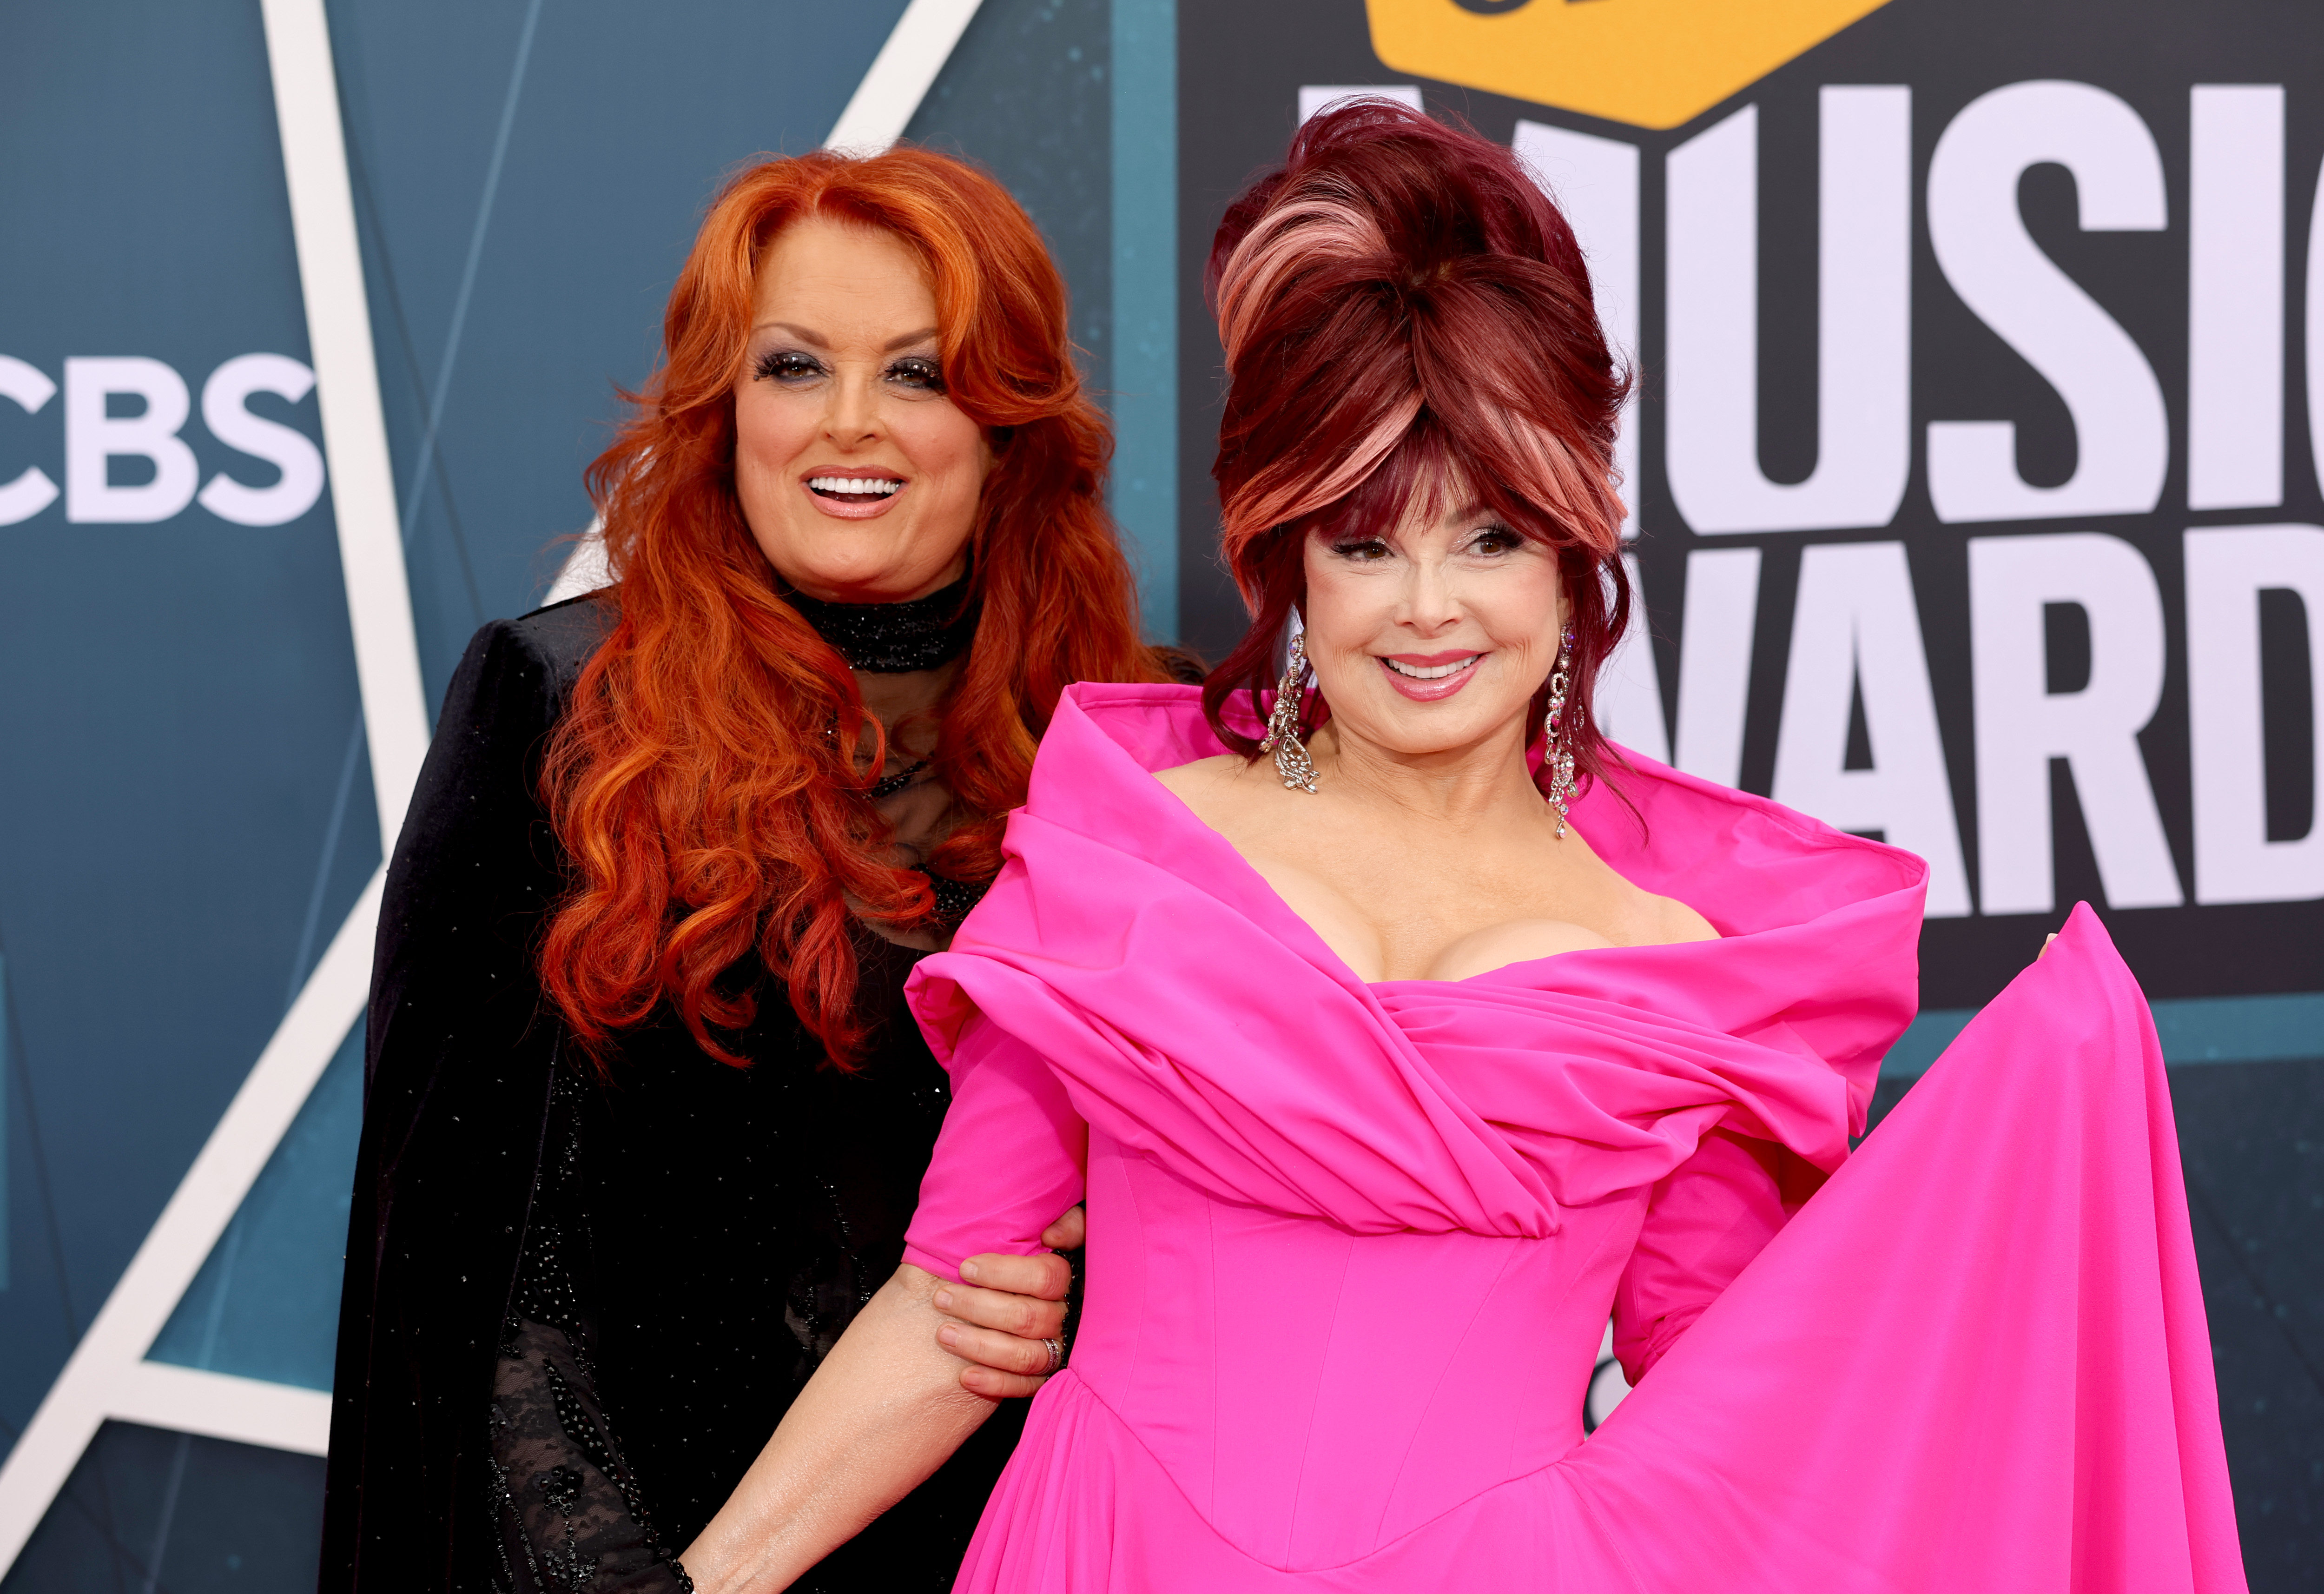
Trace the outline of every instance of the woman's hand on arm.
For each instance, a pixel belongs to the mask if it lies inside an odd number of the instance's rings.
[[[939,1284],[933,1304],[945,1319],[936,1334],[940,1346],[968,1363],[960,1372],[961,1387],[987,1399],[1023,1397],[1037,1392],[1053,1368],[1048,1340],[1061,1340],[1072,1276],[1071,1266],[1057,1252],[1081,1248],[1085,1238],[1084,1211],[1077,1204],[1049,1227],[1040,1238],[1049,1252],[1026,1256],[988,1253],[968,1258],[961,1264],[962,1284]]]
[[[991,1414],[994,1404],[962,1387],[962,1363],[936,1343],[938,1277],[907,1263],[867,1304],[825,1359],[734,1491],[680,1560],[700,1594],[776,1594],[927,1478]]]

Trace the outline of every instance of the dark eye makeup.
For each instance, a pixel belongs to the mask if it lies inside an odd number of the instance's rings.
[[[753,364],[752,372],[755,379],[774,381],[788,385],[800,385],[830,375],[829,366],[821,359],[798,349],[778,347],[762,353]],[[945,391],[940,364],[932,358],[908,356],[891,362],[882,372],[882,379],[912,392],[934,394]]]
[[[823,364],[810,355],[796,350],[777,348],[769,350],[761,355],[754,365],[754,376],[758,379],[796,382],[813,379],[826,373]]]
[[[1466,551],[1491,557],[1509,553],[1522,547],[1526,539],[1519,533],[1503,524],[1492,523],[1475,529],[1466,542]],[[1331,542],[1332,553],[1353,562],[1375,562],[1391,557],[1393,550],[1384,539],[1351,537]]]

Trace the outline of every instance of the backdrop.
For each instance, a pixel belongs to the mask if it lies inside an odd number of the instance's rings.
[[[2289,2],[2116,0],[0,0],[0,1589],[291,1590],[311,1586],[375,878],[452,667],[474,627],[588,579],[567,560],[589,516],[578,475],[652,358],[662,299],[719,175],[755,152],[916,138],[987,161],[1040,222],[1074,290],[1074,335],[1120,431],[1112,502],[1139,555],[1148,631],[1217,654],[1240,631],[1207,475],[1222,376],[1200,273],[1222,206],[1312,110],[1348,92],[1387,92],[1515,144],[1576,221],[1608,322],[1641,378],[1622,447],[1642,619],[1601,689],[1614,733],[1635,748],[1920,851],[1933,868],[1923,1016],[1883,1070],[1885,1108],[2081,898],[2097,904],[2154,1000],[2177,1102],[2252,1586],[2308,1589],[2324,1574],[2324,828],[2317,825],[2324,613],[2324,250],[2310,246],[2324,140],[2323,23]]]

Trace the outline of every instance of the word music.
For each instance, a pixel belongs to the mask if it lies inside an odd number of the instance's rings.
[[[2324,790],[2324,529],[2286,515],[2286,95],[2280,85],[2194,86],[2190,92],[2185,303],[2169,309],[2185,333],[2183,504],[2163,504],[2173,462],[2172,410],[2150,353],[2037,243],[2021,207],[2021,179],[2041,165],[2065,169],[2082,234],[2163,232],[2173,224],[2164,161],[2148,123],[2121,97],[2086,83],[2031,80],[1982,93],[1943,126],[1922,171],[1926,238],[1945,289],[2055,393],[2070,420],[2076,451],[2066,480],[2039,485],[2021,475],[2017,424],[1994,418],[1913,421],[1916,355],[1931,372],[1958,364],[1957,336],[1915,338],[1913,89],[1828,85],[1818,92],[1815,465],[1803,481],[1773,481],[1760,460],[1758,110],[1748,105],[1668,152],[1660,386],[1669,501],[1699,540],[1687,556],[1674,723],[1665,730],[1650,654],[1605,696],[1616,736],[1711,779],[1738,781],[1763,548],[1729,536],[1890,529],[1898,540],[1817,540],[1802,548],[1770,795],[1847,830],[1878,833],[1930,861],[1932,917],[2048,913],[2055,908],[2051,781],[2053,760],[2068,768],[2108,905],[2120,908],[2324,898],[2324,824],[2269,834],[2268,749],[2295,748],[2319,765],[2304,789]],[[1612,263],[1613,298],[1636,290],[1636,147],[1520,123],[1517,146],[1572,205],[1593,260]],[[1973,764],[1977,877],[1974,904],[1914,573],[1948,575],[1928,622],[1966,629]],[[2181,668],[2191,867],[2182,874],[2156,799],[2155,773],[2141,744]],[[2305,287],[2310,448],[2324,463],[2324,237],[2310,236]],[[2263,610],[2306,628],[2307,679],[2263,678]],[[2087,639],[2087,679],[2053,681],[2050,637],[2062,607]],[[1935,410],[1997,401],[1960,380]],[[2232,511],[2258,523],[2189,525],[2179,512]],[[1616,309],[1609,329],[1636,348],[1636,312]],[[2271,707],[2314,723],[2273,736]],[[1907,504],[1918,444],[1927,498]],[[1872,756],[1846,757],[1854,725]]]

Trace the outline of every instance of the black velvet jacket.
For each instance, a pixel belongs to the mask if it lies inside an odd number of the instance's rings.
[[[564,884],[563,861],[536,790],[545,741],[611,617],[600,601],[584,598],[480,631],[456,673],[387,877],[369,1014],[365,1100],[337,1348],[321,1589],[378,1594],[512,1587],[504,1524],[495,1520],[487,1422],[502,1420],[494,1380],[523,1317],[558,1314],[520,1309],[519,1259],[558,1249],[591,1337],[578,1365],[595,1381],[594,1405],[663,1545],[682,1549],[723,1503],[846,1322],[894,1268],[947,1098],[944,1075],[900,1003],[901,983],[918,954],[863,935],[863,1002],[888,1019],[861,1073],[831,1071],[770,981],[738,1070],[708,1058],[673,1019],[627,1035],[608,1087],[568,1054],[532,967],[544,915]],[[939,1474],[797,1585],[799,1589],[945,1589],[1023,1419],[1023,1402],[1009,1402]],[[676,1586],[658,1567],[618,1581],[560,1576],[557,1587],[641,1589]]]

